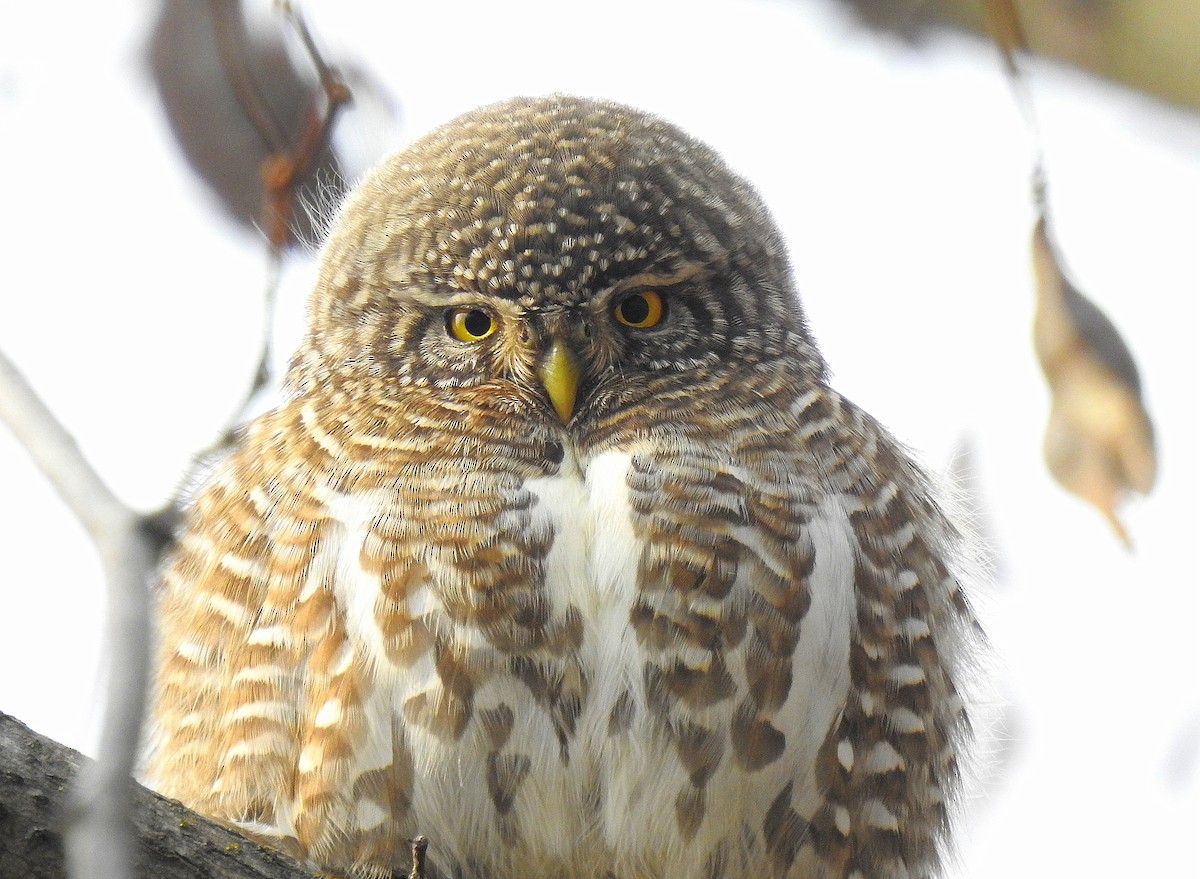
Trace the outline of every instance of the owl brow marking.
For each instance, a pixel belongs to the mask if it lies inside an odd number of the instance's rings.
[[[432,309],[442,309],[463,306],[473,306],[485,303],[490,307],[494,306],[494,300],[484,297],[480,293],[470,290],[450,292],[429,290],[415,285],[406,289],[405,294],[408,299],[420,306]]]
[[[708,267],[705,263],[692,261],[683,264],[671,272],[644,272],[622,279],[598,294],[597,299],[611,298],[639,288],[662,288],[674,286],[695,278],[705,272]],[[414,285],[406,290],[407,297],[419,305],[431,308],[448,308],[478,304],[481,300],[480,294],[469,290],[450,293],[429,290]],[[490,305],[494,300],[488,299]]]
[[[622,279],[600,293],[597,298],[618,296],[631,290],[642,288],[661,288],[674,286],[695,278],[706,270],[706,264],[699,262],[687,262],[679,266],[675,271],[667,273],[653,272],[644,272]]]

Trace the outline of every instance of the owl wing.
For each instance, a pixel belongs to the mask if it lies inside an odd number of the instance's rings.
[[[813,400],[804,415],[804,454],[822,465],[822,483],[845,511],[853,550],[853,616],[849,656],[850,685],[844,707],[822,743],[817,763],[821,799],[804,835],[792,829],[790,845],[809,845],[837,876],[914,876],[938,873],[949,808],[960,782],[957,760],[968,725],[960,690],[969,640],[983,639],[962,590],[967,568],[962,538],[934,500],[930,479],[885,429],[859,408],[830,391]]]
[[[243,445],[221,464],[197,497],[162,576],[158,657],[147,780],[163,793],[297,854],[293,800],[300,791],[304,768],[336,756],[348,731],[325,724],[329,700],[354,685],[339,614],[333,612],[330,566],[322,563],[321,542],[330,524],[322,501],[324,454],[295,422],[303,416],[297,405],[270,412],[252,426]]]
[[[543,536],[524,533],[528,501],[513,470],[545,446],[521,436],[511,456],[494,455],[493,468],[467,475],[460,461],[489,457],[479,449],[444,448],[452,413],[438,410],[419,418],[421,400],[382,401],[391,408],[351,424],[338,417],[339,407],[316,393],[297,397],[253,424],[244,444],[215,473],[197,498],[164,573],[153,745],[146,776],[155,788],[250,834],[329,867],[380,874],[407,860],[406,828],[416,794],[411,736],[419,734],[451,754],[471,715],[474,687],[495,669],[472,668],[454,620],[468,620],[494,642],[517,652],[557,636],[546,628],[532,591],[539,582]],[[449,786],[436,796],[458,797]]]
[[[722,442],[687,442],[631,459],[630,508],[645,545],[638,571],[640,597],[630,617],[646,658],[647,702],[658,713],[688,778],[675,803],[680,834],[698,844],[737,836],[721,823],[730,812],[750,820],[762,859],[716,844],[715,860],[762,865],[773,875],[914,876],[935,868],[947,803],[956,787],[955,753],[966,721],[953,674],[964,631],[972,622],[954,562],[958,536],[931,500],[926,477],[877,422],[832,392],[823,388],[796,401],[788,417],[769,414],[722,432]]]

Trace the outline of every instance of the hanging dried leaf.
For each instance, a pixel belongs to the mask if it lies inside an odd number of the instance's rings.
[[[327,140],[337,110],[350,96],[318,55],[315,71],[298,69],[283,46],[287,15],[280,15],[278,32],[261,33],[250,29],[240,0],[160,0],[160,10],[146,54],[171,129],[190,166],[207,184],[229,216],[241,224],[263,230],[274,250],[318,238],[324,218],[314,218],[304,204],[337,203],[343,183],[338,162]],[[335,190],[332,197],[321,193],[322,188]]]
[[[1098,508],[1127,547],[1131,543],[1116,511],[1128,492],[1148,493],[1154,481],[1156,465],[1152,424],[1142,402],[1140,379],[1133,358],[1113,323],[1067,279],[1047,234],[1045,218],[1039,218],[1033,237],[1033,258],[1037,287],[1034,333],[1035,349],[1051,390],[1051,408],[1043,447],[1050,472],[1066,489]]]

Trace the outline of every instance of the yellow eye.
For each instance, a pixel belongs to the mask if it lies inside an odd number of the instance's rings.
[[[664,316],[665,310],[663,299],[655,290],[637,292],[625,297],[616,306],[613,313],[618,322],[629,327],[640,328],[650,328],[660,323]]]
[[[460,307],[449,310],[447,314],[447,330],[455,338],[461,341],[468,342],[480,341],[488,337],[496,330],[497,322],[490,314],[480,308]]]

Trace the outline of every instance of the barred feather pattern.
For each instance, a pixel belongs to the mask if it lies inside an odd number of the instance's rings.
[[[445,877],[683,879],[747,875],[879,879],[940,873],[967,732],[960,660],[979,636],[961,585],[960,541],[919,469],[882,427],[830,388],[823,362],[804,324],[778,236],[758,197],[707,148],[665,123],[622,106],[557,96],[490,107],[453,122],[394,158],[353,196],[326,250],[307,339],[292,363],[289,398],[258,419],[197,496],[163,577],[154,735],[146,776],[160,791],[328,871],[379,878],[406,867],[409,836],[428,835],[434,868]],[[546,338],[565,340],[580,360],[579,399],[564,421],[536,377]],[[610,317],[622,294],[660,289],[671,307],[661,329],[627,331]],[[472,345],[446,337],[447,307],[486,307],[499,329]]]

